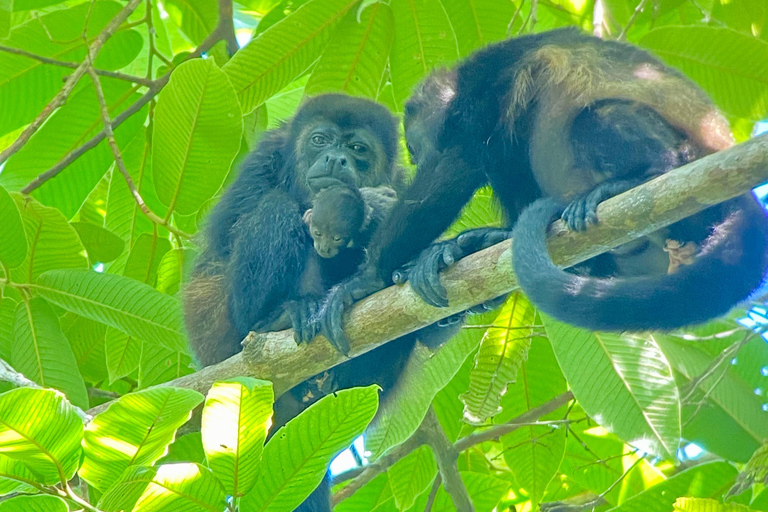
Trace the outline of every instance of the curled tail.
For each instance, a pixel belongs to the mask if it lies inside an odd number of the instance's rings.
[[[676,273],[646,276],[605,278],[574,275],[555,266],[548,253],[546,242],[546,230],[549,223],[563,208],[554,198],[539,199],[522,213],[513,231],[513,264],[520,286],[534,304],[544,312],[567,323],[593,330],[613,331],[666,330],[704,322],[727,313],[732,306],[745,299],[762,283],[768,264],[768,221],[761,205],[748,193],[717,206],[724,212],[719,221],[712,226],[711,233],[701,244],[701,251],[692,264],[683,266]]]

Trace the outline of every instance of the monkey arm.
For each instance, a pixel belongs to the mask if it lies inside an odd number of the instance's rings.
[[[233,248],[226,276],[229,289],[229,310],[234,326],[243,337],[252,329],[261,330],[274,320],[275,308],[293,297],[287,296],[297,287],[303,273],[307,251],[312,244],[302,219],[299,206],[284,192],[273,190],[262,197],[258,206],[251,212],[241,217],[232,227]]]

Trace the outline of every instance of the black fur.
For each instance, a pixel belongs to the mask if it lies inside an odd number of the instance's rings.
[[[417,90],[406,108],[406,138],[418,171],[411,187],[401,196],[401,203],[371,241],[368,264],[358,275],[339,286],[329,298],[320,323],[329,339],[344,339],[341,318],[346,305],[388,283],[393,272],[430,244],[451,223],[477,187],[490,182],[512,225],[525,207],[541,196],[554,196],[566,209],[564,218],[575,230],[597,220],[593,212],[600,201],[681,164],[727,146],[729,134],[706,96],[694,85],[644,51],[627,44],[597,39],[572,28],[525,36],[495,44],[476,52],[453,70],[434,72]],[[661,271],[663,248],[657,243],[634,254],[634,249],[654,238],[650,236],[579,267],[590,276],[633,276],[641,274],[647,257],[652,263],[646,269],[667,286],[656,295],[641,285],[632,302],[613,300],[613,289],[606,289],[607,297],[581,309],[603,308],[587,326],[597,329],[666,328],[696,323],[720,314],[758,287],[766,270],[766,218],[752,197],[746,196],[702,213],[675,228],[681,240],[701,243],[711,251],[672,277]],[[542,244],[532,245],[531,237],[544,237],[539,218],[530,237],[515,243],[516,250],[538,252],[519,273],[536,282],[522,287],[534,296],[534,302],[554,315],[584,326],[563,304],[575,277],[569,274],[552,281],[554,271]],[[433,247],[424,252],[409,271],[412,285],[426,301],[438,307],[448,302],[435,274],[447,264],[441,256],[447,253],[451,260],[485,244],[488,234],[471,234],[464,247],[457,241],[444,242],[451,250]],[[634,276],[621,285],[626,292],[637,283]],[[704,123],[704,114],[710,115],[715,124]],[[717,234],[727,240],[715,244]]]

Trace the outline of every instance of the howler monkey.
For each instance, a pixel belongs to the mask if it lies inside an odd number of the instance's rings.
[[[561,29],[502,41],[477,52],[454,69],[430,75],[406,106],[406,138],[418,169],[415,179],[369,246],[369,258],[362,271],[333,290],[319,320],[325,335],[337,343],[343,343],[342,316],[345,306],[390,282],[392,273],[423,249],[447,227],[479,186],[490,182],[511,223],[529,203],[542,196],[551,197],[524,218],[518,232],[515,260],[522,286],[542,309],[566,320],[595,329],[614,330],[668,328],[697,323],[719,315],[751,293],[759,285],[765,273],[768,224],[759,204],[748,194],[711,208],[668,229],[676,241],[698,243],[702,249],[691,264],[670,275],[657,263],[650,263],[651,278],[635,277],[642,273],[621,261],[621,250],[635,263],[664,252],[652,235],[601,259],[614,267],[608,270],[596,260],[586,266],[588,275],[613,277],[607,280],[564,273],[552,266],[543,244],[544,226],[560,208],[550,202],[571,203],[564,213],[568,225],[580,229],[594,220],[598,202],[694,158],[729,147],[733,142],[727,122],[699,88],[646,52],[621,42],[601,40],[572,29]],[[426,249],[408,273],[412,285],[425,300],[438,307],[448,302],[436,272],[452,261],[505,235],[504,231],[476,230]]]
[[[385,107],[371,101],[340,95],[323,95],[305,101],[291,121],[265,134],[256,150],[247,158],[237,178],[210,215],[203,235],[203,248],[185,291],[185,321],[192,348],[203,366],[217,363],[241,350],[240,342],[250,330],[267,331],[294,326],[300,338],[312,339],[310,316],[320,298],[314,296],[354,273],[363,259],[365,246],[395,202],[396,192],[402,189],[403,173],[397,162],[397,121]],[[341,388],[378,384],[387,393],[393,388],[417,340],[433,348],[448,339],[458,330],[462,315],[456,315],[453,322],[442,322],[400,338],[305,381],[278,398],[271,433],[322,396]],[[344,187],[359,192],[365,206],[362,226],[355,236],[355,244],[331,258],[313,258],[318,265],[317,273],[306,267],[314,254],[313,241],[302,216],[327,188]],[[298,509],[302,512],[330,512],[329,483],[326,479]]]

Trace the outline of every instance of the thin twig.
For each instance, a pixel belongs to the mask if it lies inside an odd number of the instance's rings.
[[[0,51],[12,54],[18,55],[37,60],[43,63],[73,69],[77,69],[80,64],[73,62],[58,60],[35,54],[21,49],[0,45]],[[118,72],[96,69],[96,73],[101,76],[122,80],[143,85],[148,87],[152,85],[152,81],[141,77],[126,74]]]
[[[8,158],[20,150],[31,137],[57,108],[62,106],[86,71],[89,65],[88,60],[93,61],[104,44],[136,8],[142,0],[129,0],[128,4],[117,14],[97,36],[89,48],[87,54],[88,59],[84,60],[67,79],[61,90],[46,106],[14,142],[0,154],[0,165],[6,162]]]
[[[176,235],[186,238],[192,238],[190,235],[179,230],[170,224],[167,220],[163,219],[150,210],[142,198],[125,166],[120,149],[114,136],[112,122],[109,116],[108,108],[98,76],[93,69],[92,65],[87,65],[86,70],[90,77],[93,83],[100,108],[101,116],[108,143],[114,157],[116,166],[123,176],[134,199],[143,213],[156,225],[161,225]],[[88,57],[86,61],[90,64],[90,60]]]
[[[435,479],[429,494],[428,499],[425,506],[424,512],[431,512],[433,506],[440,486],[442,482],[441,476],[438,474]]]
[[[621,41],[625,39],[628,31],[631,27],[636,21],[640,14],[645,8],[649,0],[641,0],[636,7],[627,23],[618,36],[617,40]]]
[[[431,406],[420,428],[421,433],[427,444],[431,447],[436,459],[444,489],[451,499],[457,512],[473,512],[475,509],[464,483],[460,475],[457,462],[459,452],[446,436],[433,409]]]
[[[754,335],[751,331],[747,331],[742,340],[726,347],[716,359],[710,363],[708,367],[698,376],[692,378],[690,383],[686,386],[687,392],[685,396],[682,400],[683,404],[689,403],[695,392],[704,381],[713,375],[724,362],[731,360],[733,356],[739,352],[743,346],[744,346],[751,340]]]

